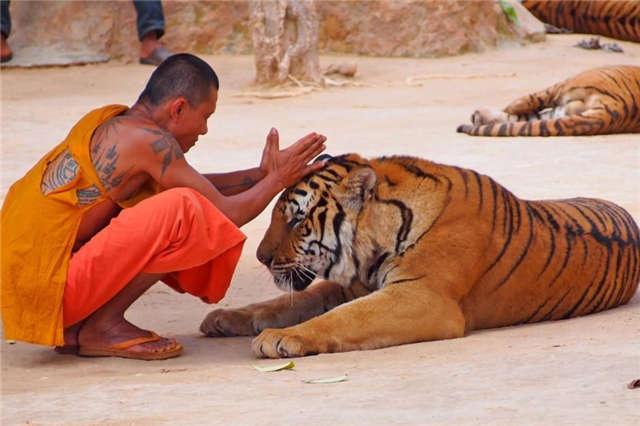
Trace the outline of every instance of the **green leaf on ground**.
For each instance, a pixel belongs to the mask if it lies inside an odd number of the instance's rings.
[[[326,378],[307,380],[303,380],[304,383],[315,384],[320,384],[335,383],[347,381],[347,375],[343,375],[343,376],[334,377],[330,378]]]
[[[261,372],[273,372],[277,371],[293,369],[295,365],[293,361],[283,364],[276,365],[270,366],[264,366],[252,365],[252,367]]]
[[[519,24],[519,22],[517,14],[513,6],[504,0],[498,0],[498,2],[500,6],[503,11],[511,21],[517,24]]]

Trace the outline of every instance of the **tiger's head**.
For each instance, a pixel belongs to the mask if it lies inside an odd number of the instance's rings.
[[[296,185],[283,192],[273,209],[271,223],[257,250],[257,259],[269,268],[278,287],[284,290],[303,290],[317,277],[327,278],[347,287],[357,274],[357,262],[353,261],[354,240],[358,218],[366,203],[372,198],[377,178],[369,162],[354,154],[328,158],[324,168],[308,176]]]

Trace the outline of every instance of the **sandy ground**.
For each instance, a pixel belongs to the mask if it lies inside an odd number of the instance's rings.
[[[2,343],[2,424],[452,424],[640,424],[640,390],[628,390],[625,384],[640,377],[640,294],[627,306],[583,318],[474,332],[462,339],[415,344],[370,351],[320,355],[297,359],[294,370],[261,374],[250,365],[275,365],[275,361],[255,359],[250,352],[250,338],[204,338],[198,334],[199,323],[213,307],[157,284],[128,311],[131,322],[179,339],[186,347],[183,357],[161,362],[80,358],[58,355],[46,347]],[[261,100],[235,96],[248,90],[254,72],[250,56],[205,56],[220,74],[222,85],[218,109],[210,121],[210,131],[187,157],[200,171],[225,171],[257,165],[265,136],[271,125],[279,128],[283,145],[312,130],[327,134],[330,153],[357,152],[367,156],[407,154],[471,168],[490,175],[523,198],[556,198],[580,195],[605,198],[621,204],[640,220],[640,135],[521,139],[471,138],[454,131],[480,105],[501,107],[520,95],[539,89],[590,67],[615,63],[640,64],[640,44],[622,43],[624,54],[580,50],[573,47],[580,35],[550,37],[547,42],[526,47],[510,46],[491,52],[439,59],[398,59],[322,56],[322,65],[347,60],[357,61],[359,87],[331,88],[303,96],[276,100]],[[79,67],[2,71],[2,194],[45,152],[64,137],[72,125],[88,110],[106,103],[133,104],[152,68],[109,63]],[[220,306],[236,307],[280,294],[253,255],[269,220],[270,209],[242,229],[249,238],[230,290]],[[331,384],[306,384],[303,380],[348,374],[347,382]]]

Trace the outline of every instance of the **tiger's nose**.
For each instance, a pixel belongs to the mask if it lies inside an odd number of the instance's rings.
[[[258,252],[257,254],[257,258],[260,262],[268,267],[270,267],[271,263],[273,259],[273,256],[268,253],[264,253]]]

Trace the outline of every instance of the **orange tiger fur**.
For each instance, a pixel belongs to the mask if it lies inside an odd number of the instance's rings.
[[[283,193],[274,207],[271,223],[258,249],[258,259],[269,267],[279,288],[301,291],[237,309],[218,309],[207,315],[200,329],[209,336],[249,335],[261,333],[252,341],[253,352],[260,357],[300,356],[317,353],[379,348],[413,342],[461,337],[470,330],[568,318],[592,313],[627,303],[636,292],[640,278],[640,232],[632,217],[622,208],[608,201],[585,198],[537,201],[521,200],[491,178],[474,171],[404,156],[367,160],[353,154],[330,159],[325,167]],[[326,279],[310,285],[316,276]]]
[[[636,0],[630,1],[619,0],[615,1],[590,0],[572,1],[553,0],[549,1],[539,0],[525,0],[521,3],[535,16],[543,22],[578,33],[597,34],[622,40],[640,42],[640,1]]]
[[[471,117],[472,125],[465,124],[458,126],[457,131],[475,136],[572,136],[619,133],[640,133],[640,66],[609,66],[586,71],[544,90],[517,99],[506,107],[503,111],[496,111],[485,108],[476,110]]]

